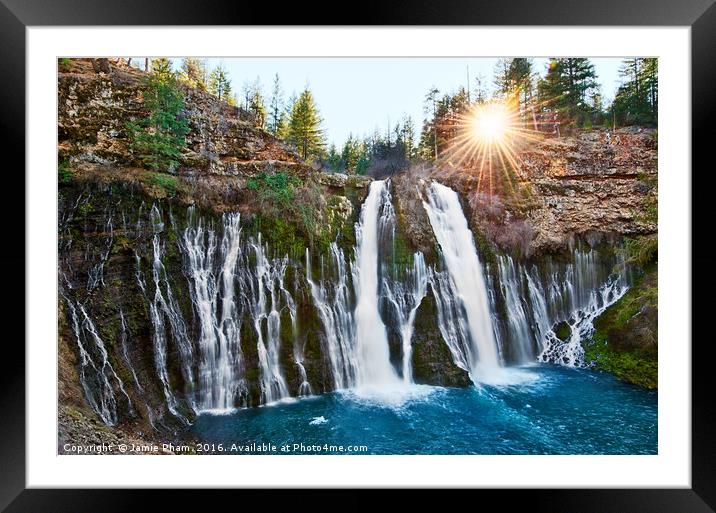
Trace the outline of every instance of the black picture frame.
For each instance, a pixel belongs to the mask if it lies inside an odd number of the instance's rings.
[[[690,512],[713,511],[716,506],[716,402],[713,398],[716,382],[711,355],[714,336],[707,331],[707,322],[716,305],[716,279],[712,270],[716,260],[710,250],[711,234],[713,164],[707,164],[711,131],[707,127],[716,102],[716,7],[713,0],[551,0],[490,0],[478,2],[446,0],[431,2],[364,3],[349,16],[342,17],[342,24],[414,25],[691,26],[692,170],[682,170],[692,187],[692,275],[699,278],[692,281],[692,306],[693,331],[674,343],[692,342],[692,489],[477,490],[492,500],[508,496],[511,508],[523,503],[532,511],[620,511]],[[0,506],[10,512],[87,511],[139,511],[152,499],[160,499],[164,510],[185,509],[191,494],[211,494],[211,503],[231,501],[238,492],[247,501],[247,491],[109,490],[25,489],[25,350],[20,341],[24,336],[25,300],[24,277],[33,270],[25,267],[25,224],[16,213],[25,212],[24,184],[25,106],[33,100],[25,95],[25,31],[28,26],[67,25],[279,25],[283,23],[317,25],[303,3],[279,8],[268,3],[228,1],[130,0],[103,2],[96,0],[0,0],[0,93],[3,157],[18,157],[14,166],[4,165],[5,249],[0,255],[5,285],[3,316],[6,337],[2,347],[4,364],[0,372]],[[324,491],[320,498],[330,500]]]

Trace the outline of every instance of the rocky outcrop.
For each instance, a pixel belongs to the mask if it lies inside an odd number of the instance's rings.
[[[416,313],[412,360],[414,380],[418,383],[452,387],[466,387],[472,384],[468,372],[456,365],[448,347],[443,340],[442,335],[436,322],[437,310],[433,293],[430,290],[421,303]]]
[[[515,164],[495,159],[481,171],[479,163],[459,167],[443,164],[433,173],[461,192],[467,206],[471,208],[473,225],[496,247],[516,254],[529,255],[561,250],[579,238],[593,243],[605,236],[630,236],[656,233],[656,219],[650,212],[656,202],[657,138],[655,130],[639,128],[622,128],[617,130],[597,129],[578,132],[568,137],[531,140],[515,147]]]
[[[74,59],[60,70],[58,77],[58,139],[60,160],[68,160],[74,163],[88,162],[108,166],[131,166],[139,164],[129,147],[127,123],[146,116],[143,95],[146,74],[142,71],[124,66],[112,65],[109,73],[96,73],[89,59]],[[243,110],[220,101],[207,92],[183,86],[185,98],[185,114],[190,130],[186,138],[187,145],[176,173],[190,175],[202,174],[236,176],[252,176],[265,170],[266,166],[290,168],[298,175],[305,176],[314,170],[303,163],[296,153],[270,134],[254,126],[251,116]]]

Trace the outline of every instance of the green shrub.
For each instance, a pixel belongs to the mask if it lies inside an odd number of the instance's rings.
[[[153,173],[151,181],[152,184],[161,188],[170,196],[174,196],[176,194],[178,187],[178,183],[176,177],[170,175],[159,173]]]
[[[67,184],[72,182],[74,175],[71,169],[68,161],[61,161],[58,166],[58,184]]]
[[[262,173],[247,180],[246,185],[247,189],[254,192],[264,218],[282,219],[293,226],[295,231],[308,242],[312,248],[316,243],[327,246],[330,228],[321,229],[321,223],[325,220],[323,214],[323,197],[319,186],[311,181],[306,182],[289,172],[283,171],[271,171]]]
[[[260,203],[264,204],[268,203],[268,206],[278,209],[284,209],[291,206],[295,196],[296,189],[301,183],[300,179],[293,175],[283,172],[268,173],[264,172],[247,180],[247,188],[257,192],[257,197]]]
[[[628,263],[637,265],[643,268],[648,266],[657,262],[658,256],[658,239],[656,234],[642,237],[625,239],[623,250],[625,258]]]
[[[129,133],[131,149],[143,164],[155,170],[172,168],[178,165],[186,144],[186,136],[189,131],[187,120],[181,116],[184,109],[184,98],[174,74],[168,70],[161,73],[153,73],[148,77],[144,94],[144,103],[150,113],[146,117],[136,122],[128,122],[126,126]]]

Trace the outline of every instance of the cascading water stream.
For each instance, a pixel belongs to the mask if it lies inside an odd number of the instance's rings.
[[[465,365],[474,381],[490,381],[498,373],[502,363],[494,335],[483,269],[478,256],[472,233],[469,228],[456,192],[436,181],[427,188],[427,200],[423,204],[441,250],[441,255],[449,277],[432,273],[433,289],[439,297],[438,306],[441,331],[454,355],[460,354],[455,363]]]
[[[249,244],[255,256],[255,277],[248,269],[244,274],[244,283],[251,294],[247,298],[248,306],[254,321],[254,326],[257,337],[257,347],[259,364],[261,372],[261,394],[263,403],[270,403],[289,396],[288,388],[279,362],[280,340],[280,291],[288,262],[287,258],[277,259],[272,262],[266,257],[266,249],[259,236],[257,241],[252,240]],[[248,259],[244,268],[250,269]],[[263,327],[266,323],[266,337]]]
[[[413,267],[407,269],[400,280],[392,280],[386,277],[383,286],[388,300],[394,309],[399,326],[402,349],[402,374],[403,382],[407,384],[413,383],[412,356],[412,339],[417,311],[423,299],[427,295],[428,272],[422,252],[417,251],[413,256]]]
[[[188,225],[184,231],[182,246],[190,281],[190,294],[199,323],[199,336],[198,345],[200,356],[198,364],[199,388],[197,392],[197,406],[199,410],[231,410],[246,393],[242,372],[242,361],[239,335],[240,329],[240,319],[234,293],[238,260],[240,252],[240,217],[238,213],[224,215],[222,219],[223,229],[220,244],[213,228],[205,226],[201,219],[194,219],[194,211],[190,208]]]
[[[126,402],[130,415],[133,411],[132,402],[121,379],[117,374],[109,360],[109,356],[106,347],[86,309],[81,303],[75,302],[61,291],[62,295],[69,310],[72,329],[74,333],[79,355],[79,381],[90,407],[97,413],[104,423],[111,426],[116,424],[119,419],[119,405],[116,392],[120,391]]]
[[[386,329],[379,311],[378,244],[378,232],[381,210],[385,202],[389,201],[386,181],[378,180],[371,183],[369,193],[362,207],[359,222],[356,226],[357,243],[353,268],[353,280],[356,296],[355,322],[356,326],[356,347],[358,358],[358,374],[357,385],[375,387],[393,386],[401,382],[391,363]]]
[[[349,278],[344,254],[334,241],[330,246],[330,254],[334,277],[332,281],[324,276],[317,282],[313,280],[310,251],[306,248],[306,278],[310,288],[313,301],[316,307],[324,329],[323,346],[329,361],[335,388],[342,389],[354,386],[357,380],[358,368],[355,343],[355,323],[353,314]]]
[[[294,362],[298,368],[300,380],[298,390],[298,396],[309,396],[314,394],[304,365],[304,351],[299,339],[298,313],[296,303],[288,290],[284,287],[284,278],[280,276],[279,281],[280,290],[290,315],[293,340],[293,350]],[[298,275],[296,273],[294,283],[294,290],[300,290],[298,279]]]
[[[536,265],[529,266],[514,261],[510,256],[497,255],[500,290],[504,299],[506,315],[506,341],[513,363],[523,363],[537,360],[573,366],[582,364],[584,355],[582,340],[591,336],[593,329],[593,320],[625,293],[629,285],[628,270],[622,258],[599,254],[597,249],[584,250],[578,246],[572,253],[572,260],[567,263],[548,261],[541,272]],[[553,325],[566,321],[571,333],[568,340],[560,340],[553,331]]]

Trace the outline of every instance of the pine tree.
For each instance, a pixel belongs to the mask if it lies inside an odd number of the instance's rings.
[[[206,60],[204,59],[192,58],[184,58],[181,65],[181,69],[179,77],[182,81],[191,87],[194,87],[203,90],[207,90],[207,77]]]
[[[148,116],[136,122],[131,122],[127,124],[130,140],[130,148],[144,164],[153,169],[170,169],[176,166],[186,144],[186,136],[189,130],[187,121],[182,115],[184,108],[184,102],[183,95],[178,85],[176,77],[166,62],[157,62],[148,78],[144,94],[144,104],[148,112]]]
[[[326,161],[330,169],[334,172],[339,172],[342,168],[342,162],[341,155],[337,151],[335,144],[331,143],[326,159]]]
[[[494,66],[493,79],[496,93],[500,96],[505,96],[511,91],[510,68],[511,59],[507,58],[499,58]]]
[[[355,139],[352,134],[349,134],[348,138],[344,144],[341,155],[341,160],[348,172],[356,172],[356,168],[361,155],[361,147],[362,145],[359,140]]]
[[[288,138],[291,143],[295,145],[304,160],[320,156],[325,145],[324,138],[324,133],[321,127],[322,121],[311,91],[307,87],[301,94],[293,106],[290,119],[288,125]]]
[[[261,91],[260,79],[257,77],[256,81],[252,85],[248,108],[253,117],[255,126],[263,128],[265,124],[267,116],[267,112]]]
[[[476,104],[481,104],[487,101],[486,79],[483,74],[478,74],[475,78],[474,100]]]
[[[650,117],[650,122],[656,125],[658,118],[658,58],[644,58],[640,79],[643,85],[642,88],[644,91],[649,105]]]
[[[550,60],[545,78],[540,81],[538,85],[540,100],[545,109],[557,116],[559,122],[563,124],[582,124],[593,114],[593,110],[588,101],[591,94],[597,87],[595,68],[587,58],[554,58]]]
[[[283,101],[283,93],[278,73],[277,72],[274,78],[272,92],[269,106],[268,123],[268,130],[276,137],[282,124],[284,114],[283,109],[284,108]]]
[[[433,86],[425,96],[424,111],[426,118],[423,127],[423,132],[421,135],[421,153],[426,160],[437,160],[438,156],[437,123],[438,112],[437,111],[439,90]],[[431,118],[427,117],[430,114]]]
[[[620,69],[620,74],[623,83],[619,87],[612,106],[613,116],[618,119],[619,123],[628,125],[633,124],[649,125],[656,124],[658,113],[658,61],[654,58],[632,58],[624,60]]]
[[[208,88],[209,92],[217,97],[221,101],[227,101],[232,92],[231,87],[231,81],[228,76],[227,72],[222,65],[218,65],[209,75]]]
[[[151,72],[153,76],[161,81],[165,82],[171,80],[175,75],[172,69],[172,61],[167,58],[156,58],[151,60]]]

